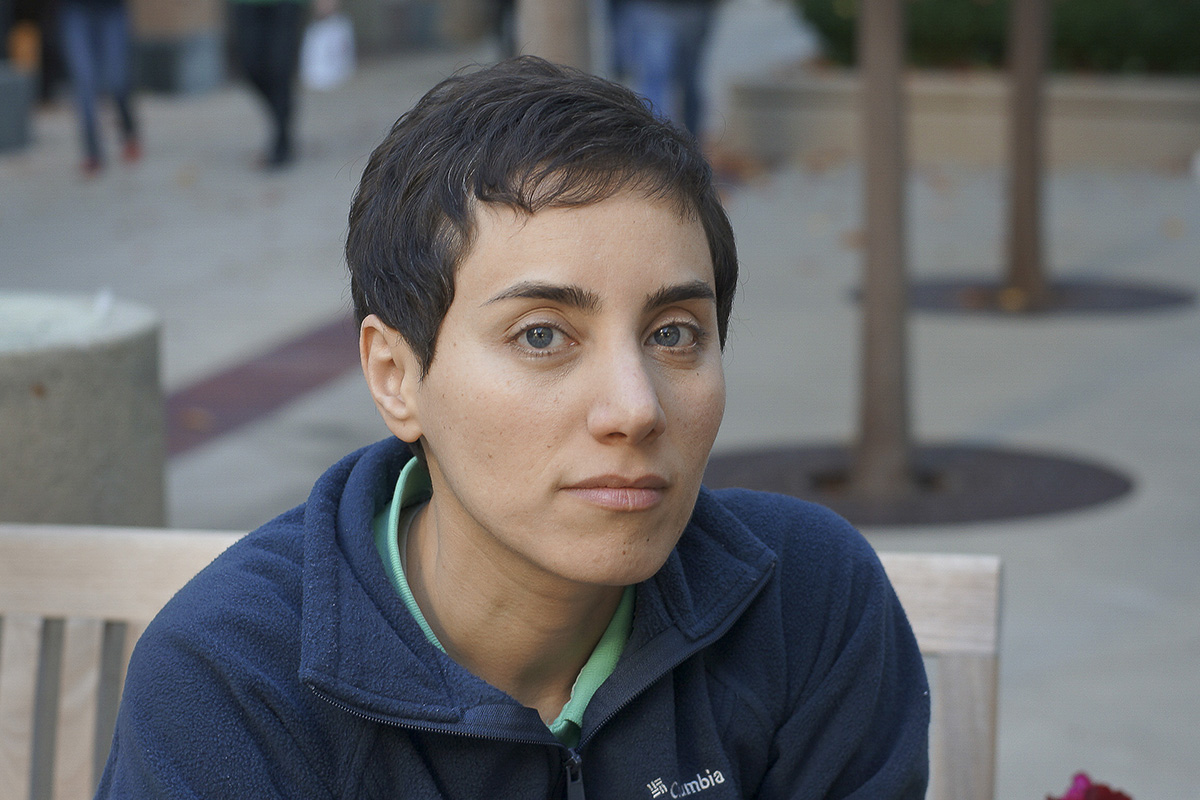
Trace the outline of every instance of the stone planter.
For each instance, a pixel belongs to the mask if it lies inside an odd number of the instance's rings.
[[[1046,164],[1051,167],[1089,167],[1182,169],[1200,147],[1200,79],[1128,77],[1086,77],[1053,75],[1046,83]],[[731,109],[723,146],[769,163],[782,162],[821,163],[857,157],[859,152],[858,81],[853,71],[813,70],[738,81],[731,88]],[[1008,91],[1004,77],[999,73],[914,71],[907,77],[909,154],[912,164],[946,163],[995,166],[1007,161]]]
[[[158,368],[159,317],[150,309],[101,294],[95,298],[0,290],[0,521],[10,522],[162,526],[165,522],[164,423]]]

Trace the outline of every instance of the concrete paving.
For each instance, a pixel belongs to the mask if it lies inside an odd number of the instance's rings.
[[[1046,517],[979,524],[865,530],[882,549],[997,553],[1005,562],[998,793],[1004,800],[1037,800],[1063,791],[1080,768],[1142,800],[1199,798],[1200,737],[1189,731],[1200,716],[1200,534],[1200,314],[1192,308],[1154,313],[1013,318],[920,314],[911,319],[913,419],[919,440],[1024,447],[1099,461],[1134,478],[1134,492],[1106,506]],[[85,183],[78,177],[75,122],[67,106],[38,112],[31,147],[0,159],[0,288],[113,293],[156,309],[163,319],[162,376],[168,393],[249,359],[347,312],[347,295],[340,253],[350,195],[369,151],[413,99],[460,64],[490,56],[484,51],[424,54],[367,63],[346,87],[303,96],[300,162],[290,171],[265,176],[250,166],[266,133],[249,95],[233,86],[196,97],[141,97],[147,156],[137,167],[112,166],[100,179]],[[854,430],[858,318],[851,296],[859,277],[859,173],[852,163],[814,169],[785,167],[729,191],[728,203],[742,254],[743,276],[727,357],[730,402],[717,450],[848,439]],[[174,526],[247,529],[303,499],[319,472],[349,450],[387,435],[353,370],[257,422],[170,460],[169,517]],[[1190,176],[1141,172],[1070,172],[1047,177],[1048,253],[1055,274],[1195,286],[1200,282],[1200,188]],[[915,277],[997,277],[1002,266],[1003,177],[998,171],[946,168],[913,173],[910,188],[910,256]]]

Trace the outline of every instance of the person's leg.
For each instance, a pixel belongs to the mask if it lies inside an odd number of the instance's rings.
[[[267,158],[267,166],[276,167],[289,163],[294,155],[293,126],[295,111],[295,97],[299,52],[303,33],[304,6],[297,2],[278,2],[268,6],[271,15],[270,28],[271,33],[263,50],[265,97],[272,116],[274,136]]]
[[[684,124],[693,135],[700,139],[704,122],[704,98],[700,78],[701,63],[714,15],[714,4],[702,1],[681,6],[677,15],[677,43],[675,73],[680,96],[681,118]]]
[[[498,37],[500,54],[501,58],[509,58],[517,55],[516,38],[515,0],[496,0],[495,4],[496,24],[496,30]]]
[[[625,81],[629,78],[631,61],[629,25],[624,0],[610,0],[608,21],[611,33],[610,46],[612,71],[617,80]]]
[[[666,4],[645,0],[624,0],[622,13],[631,85],[633,89],[645,99],[655,113],[665,118],[677,119],[673,89],[673,76],[676,44],[670,11]]]
[[[263,53],[269,41],[270,31],[266,24],[265,6],[255,3],[231,2],[228,6],[232,37],[232,44],[236,63],[243,76],[263,101],[267,102],[267,89]]]
[[[140,156],[140,147],[137,124],[132,107],[131,94],[129,17],[124,7],[119,5],[102,11],[100,43],[101,56],[100,61],[104,75],[104,81],[117,107],[123,141],[123,156],[126,161],[136,161]]]
[[[74,97],[80,121],[84,155],[83,171],[90,177],[100,170],[102,158],[96,115],[97,77],[95,65],[95,38],[89,10],[82,5],[68,2],[62,4],[59,10],[60,34],[64,58],[72,85]]]

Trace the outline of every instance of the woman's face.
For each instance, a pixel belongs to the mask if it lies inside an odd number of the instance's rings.
[[[703,226],[669,205],[626,192],[595,204],[576,208],[550,208],[527,217],[503,208],[482,208],[473,249],[457,271],[454,300],[443,320],[431,369],[412,392],[412,424],[393,429],[405,440],[421,439],[434,486],[430,508],[440,539],[474,555],[482,566],[507,570],[509,575],[614,586],[633,584],[654,574],[664,562],[690,517],[708,456],[722,418],[725,393],[717,326],[713,269]]]

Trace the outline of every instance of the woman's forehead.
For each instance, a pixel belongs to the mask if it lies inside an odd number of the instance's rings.
[[[680,213],[676,203],[648,198],[633,192],[624,192],[586,206],[544,208],[532,214],[504,207],[490,206],[479,210],[474,240],[456,275],[457,289],[469,291],[499,286],[525,282],[584,286],[596,291],[615,284],[633,283],[656,287],[664,284],[713,282],[712,261],[704,229],[696,217]]]

